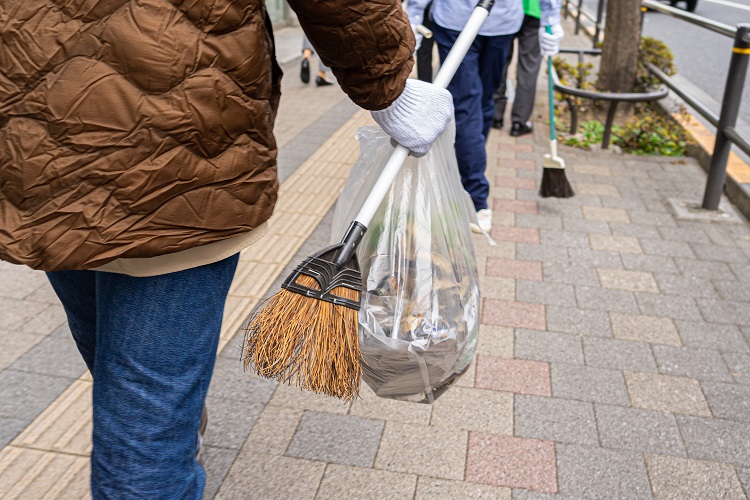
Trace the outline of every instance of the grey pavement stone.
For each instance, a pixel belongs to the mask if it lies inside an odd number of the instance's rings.
[[[653,498],[644,462],[641,453],[576,445],[556,444],[558,471],[559,496],[563,498],[576,499],[629,499],[636,500]]]
[[[232,359],[219,357],[217,359],[208,395],[234,401],[236,405],[263,405],[269,401],[275,390],[277,382],[261,378],[249,372],[244,372],[239,358]]]
[[[467,387],[455,386],[442,395],[433,405],[431,418],[425,419],[425,423],[429,421],[431,426],[449,429],[460,429],[486,432],[496,434],[511,435],[513,430],[513,396],[509,393],[505,392]],[[406,403],[413,406],[415,403]],[[378,415],[375,413],[370,416]]]
[[[558,216],[526,214],[516,214],[515,217],[516,222],[515,227],[532,228],[536,228],[559,231],[563,229],[562,219]]]
[[[35,418],[65,390],[75,379],[59,377],[7,369],[0,373],[0,417],[8,417],[27,422],[31,422]]]
[[[376,500],[386,498],[413,498],[417,485],[417,476],[413,475],[379,470],[329,464],[326,468],[325,474],[315,498],[335,500],[354,497],[364,500]]]
[[[622,223],[610,222],[609,226],[613,235],[641,238],[660,238],[660,234],[655,226],[633,224],[629,223]]]
[[[624,290],[635,292],[639,292],[660,293],[652,273],[639,271],[604,268],[597,268],[600,282],[603,288]]]
[[[11,332],[0,328],[0,345],[3,347],[0,350],[0,371],[8,367],[25,354],[44,338],[40,335],[20,332],[16,330]]]
[[[292,499],[296,500],[313,499],[318,489],[326,467],[326,463],[297,459],[288,457],[240,452],[231,467],[216,497],[220,499],[228,499],[251,498],[281,500]]]
[[[426,476],[419,476],[416,494],[413,500],[448,500],[461,499],[484,500],[511,500],[511,490],[508,488],[468,482],[462,481],[452,481],[437,479]],[[412,498],[410,497],[400,497],[403,498]],[[391,496],[390,498],[398,498]]]
[[[10,366],[11,369],[32,373],[48,375],[73,379],[81,376],[87,369],[84,363],[72,337],[62,338],[49,336],[42,340]]]
[[[673,227],[660,226],[657,229],[660,236],[666,240],[705,244],[710,243],[710,240],[702,228],[695,228]]]
[[[656,272],[654,277],[661,292],[668,295],[679,295],[694,298],[702,297],[709,298],[719,298],[711,281],[707,279],[670,273],[662,273]]]
[[[560,230],[544,229],[540,229],[540,241],[541,245],[549,245],[578,248],[589,248],[589,241],[587,233],[581,232],[572,232]]]
[[[598,287],[576,286],[575,288],[578,306],[583,309],[590,309],[604,311],[615,311],[629,313],[638,313],[638,308],[634,294],[628,291],[604,289]]]
[[[750,498],[750,467],[737,467],[737,473],[744,489],[745,495]]]
[[[621,256],[625,269],[647,272],[661,272],[678,273],[680,272],[673,259],[668,257],[649,255],[623,254]]]
[[[716,280],[713,284],[721,299],[739,302],[746,302],[750,303],[750,283],[733,280],[730,281],[726,280]]]
[[[738,499],[744,496],[741,485],[734,468],[730,465],[668,456],[646,455],[646,461],[653,490],[656,497],[660,499],[671,500],[696,499]]]
[[[731,420],[750,422],[750,386],[745,385],[715,382],[702,382],[703,391],[714,416]]]
[[[543,273],[544,281],[550,283],[560,283],[591,286],[599,286],[599,280],[596,270],[592,267],[580,265],[569,265],[564,263],[554,262],[543,262]]]
[[[26,300],[15,299],[0,297],[0,309],[3,313],[3,327],[8,331],[14,331],[22,327],[49,307],[49,304],[40,302],[33,302]]]
[[[674,416],[669,413],[607,405],[596,403],[594,407],[602,446],[606,448],[626,449],[635,451],[659,453],[682,456],[686,455],[677,424]]]
[[[595,267],[622,268],[622,264],[621,255],[607,251],[593,250],[589,248],[568,248],[567,250],[569,261],[572,265]]]
[[[620,196],[616,197],[611,197],[607,196],[602,198],[602,206],[608,208],[615,208],[627,210],[635,210],[646,211],[646,206],[642,200],[632,197],[624,197]]]
[[[655,345],[653,349],[660,372],[664,374],[676,376],[684,376],[697,379],[701,381],[707,380],[731,382],[732,378],[727,369],[719,352],[713,350]]]
[[[750,307],[747,303],[712,299],[702,299],[696,299],[701,312],[703,316],[707,321],[717,323],[726,323],[738,325],[750,325]]]
[[[594,310],[588,310],[570,307],[546,306],[546,317],[548,330],[588,336],[603,337],[612,337],[612,332],[609,317],[606,311]]]
[[[237,450],[218,448],[209,446],[204,446],[201,457],[206,476],[206,484],[203,494],[203,498],[208,499],[214,498],[227,474],[238,453]]]
[[[565,231],[587,233],[591,233],[612,234],[609,225],[606,221],[593,220],[577,218],[562,218],[562,229]]]
[[[582,340],[586,364],[593,367],[648,372],[656,372],[657,368],[650,345],[648,343],[604,338],[587,337]]]
[[[697,321],[703,319],[694,299],[687,297],[640,292],[636,292],[635,296],[640,312],[645,315],[656,316],[677,319],[683,319]]]
[[[647,373],[625,371],[624,373],[632,406],[643,409],[703,416],[712,416],[698,381],[694,379]]]
[[[677,225],[671,214],[667,213],[655,213],[654,208],[666,211],[666,209],[661,202],[650,202],[644,199],[644,203],[647,205],[648,211],[640,211],[632,210],[628,212],[632,223],[635,224],[661,226],[673,227]]]
[[[364,467],[372,467],[374,463],[385,422],[381,420],[319,412],[309,411],[302,416],[296,432],[286,452],[287,456],[312,460],[319,460],[331,463]]]
[[[750,265],[741,263],[736,263],[732,262],[734,263],[729,263],[729,267],[737,279],[746,282],[750,281]]]
[[[29,421],[12,418],[0,417],[0,450],[6,446],[19,434],[27,427],[30,422]]]
[[[524,395],[516,395],[514,416],[515,428],[514,435],[558,442],[598,446],[597,426],[592,403],[566,399]]]
[[[564,333],[558,333],[550,331],[541,331],[516,329],[515,336],[515,358],[544,361],[577,364],[584,364],[584,358],[580,336]]]
[[[696,258],[690,246],[685,242],[646,238],[638,238],[645,254],[650,255],[655,255],[671,257]]]
[[[552,394],[555,397],[628,406],[630,402],[622,372],[613,370],[559,363],[551,363]]]
[[[575,306],[576,302],[575,291],[573,285],[565,284],[518,280],[516,282],[516,298],[518,301],[562,306]]]
[[[644,253],[637,238],[626,236],[613,236],[594,233],[589,233],[589,240],[591,248],[595,250],[621,254],[623,253],[640,254]]]
[[[738,352],[748,352],[749,350],[746,339],[735,325],[703,322],[695,322],[679,320],[675,320],[675,324],[677,328],[684,345],[690,347],[712,349],[721,351]]]
[[[720,262],[716,262],[702,261],[694,259],[680,258],[674,258],[675,262],[680,272],[687,276],[693,276],[710,279],[723,280],[732,280],[736,279],[734,274],[731,269],[726,263]]]
[[[750,426],[745,422],[736,422],[727,420],[703,418],[690,416],[676,416],[681,431],[683,439],[690,457],[707,460],[714,460],[720,462],[727,462],[746,466],[750,465]]]
[[[729,263],[737,263],[746,264],[748,260],[747,256],[739,248],[716,246],[718,245],[709,244],[691,243],[690,245],[697,258],[701,260],[722,262]]]
[[[543,262],[558,262],[566,264],[569,263],[569,258],[565,247],[548,247],[537,244],[518,243],[516,246],[516,258],[523,260],[533,260]]]
[[[264,407],[262,404],[244,404],[239,406],[235,400],[209,396],[206,401],[206,406],[208,414],[208,424],[205,435],[205,443],[210,446],[239,450],[245,442],[257,419]]]

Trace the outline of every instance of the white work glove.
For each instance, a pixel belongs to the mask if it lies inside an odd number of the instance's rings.
[[[422,156],[427,153],[433,143],[442,133],[452,118],[454,113],[452,96],[448,91],[433,84],[414,79],[407,79],[404,91],[388,108],[371,112],[373,119],[393,140],[409,149],[417,157]]]
[[[419,32],[418,28],[417,30],[418,25],[414,24],[411,24],[411,28],[416,40],[416,42],[414,52],[416,53],[419,49],[421,45],[423,38],[423,34]]]
[[[551,26],[552,33],[547,33],[545,27],[541,27],[539,30],[539,34],[540,52],[542,56],[555,56],[559,51],[560,43],[565,34],[563,29],[559,23]]]

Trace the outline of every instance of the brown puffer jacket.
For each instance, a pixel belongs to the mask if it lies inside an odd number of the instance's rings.
[[[88,269],[122,257],[148,257],[167,254],[235,236],[259,226],[271,216],[277,195],[276,147],[272,132],[280,91],[281,72],[273,57],[273,43],[262,0],[0,0],[0,259],[44,270]],[[332,67],[342,87],[356,103],[368,109],[386,108],[401,92],[410,69],[413,37],[399,3],[393,0],[291,0],[291,4],[321,57]]]

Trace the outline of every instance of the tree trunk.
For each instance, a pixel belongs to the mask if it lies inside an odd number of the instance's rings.
[[[605,35],[602,50],[603,51],[599,76],[599,88],[604,91],[623,92],[633,92],[636,81],[638,56],[641,31],[641,17],[640,0],[611,0],[607,2]]]

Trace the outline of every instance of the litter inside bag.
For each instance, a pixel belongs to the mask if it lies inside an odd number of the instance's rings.
[[[451,124],[427,155],[418,159],[408,158],[369,226],[357,252],[363,276],[363,298],[360,313],[360,345],[364,361],[364,380],[380,397],[430,403],[466,370],[475,354],[479,321],[479,286],[475,254],[469,223],[475,215],[471,201],[461,185],[454,152],[455,127]],[[337,243],[343,236],[343,231],[355,217],[393,149],[388,136],[376,127],[364,127],[357,132],[362,154],[352,170],[337,204],[332,237]]]

